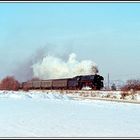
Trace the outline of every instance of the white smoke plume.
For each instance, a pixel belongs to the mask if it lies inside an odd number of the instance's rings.
[[[41,79],[47,79],[62,78],[66,78],[71,77],[69,78],[79,75],[86,75],[98,73],[98,69],[96,64],[92,61],[90,60],[86,60],[78,61],[76,55],[77,54],[71,53],[67,61],[65,61],[61,58],[59,58],[55,56],[48,55],[43,58],[42,61],[38,62],[33,65],[32,64],[33,72],[34,77],[37,77]]]

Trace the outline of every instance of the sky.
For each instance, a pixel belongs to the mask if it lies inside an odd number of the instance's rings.
[[[89,3],[71,3],[60,3],[56,2],[50,3],[35,3],[0,3],[0,66],[1,64],[0,73],[0,79],[7,75],[12,75],[15,68],[24,61],[31,57],[39,48],[46,48],[46,51],[51,50],[59,55],[70,52],[76,53],[78,59],[81,60],[87,59],[92,60],[98,65],[99,70],[99,74],[107,78],[108,72],[111,80],[122,80],[132,78],[140,78],[140,54],[140,3],[93,3],[95,2]]]

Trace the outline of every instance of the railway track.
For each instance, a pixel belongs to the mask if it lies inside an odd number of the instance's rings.
[[[133,103],[133,104],[140,104],[140,101],[136,101],[137,100],[111,99],[111,98],[99,98],[99,97],[80,97],[80,96],[79,97],[73,97],[74,99],[82,99],[82,100],[99,100],[99,101],[111,101],[111,102],[121,102],[121,103]],[[72,97],[72,96],[71,96]]]

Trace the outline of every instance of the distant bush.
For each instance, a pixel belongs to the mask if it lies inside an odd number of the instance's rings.
[[[128,80],[126,84],[122,87],[121,86],[121,90],[126,91],[133,89],[134,90],[140,90],[140,80]]]
[[[2,80],[0,84],[0,89],[3,90],[13,90],[17,91],[19,89],[20,85],[18,81],[12,76],[8,76]]]

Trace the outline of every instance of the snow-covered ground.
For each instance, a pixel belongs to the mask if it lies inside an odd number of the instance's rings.
[[[92,91],[94,90],[90,91],[90,90],[88,91],[82,90],[80,91],[76,92],[78,91],[71,92],[70,90],[68,94],[73,97],[79,97],[90,98],[94,98],[98,99],[96,98],[105,99],[117,100],[124,101],[129,101],[136,102],[140,103],[140,91]],[[124,95],[126,96],[123,96]]]
[[[120,103],[107,101],[85,100],[76,100],[69,96],[65,94],[61,94],[58,92],[49,93],[46,91],[34,91],[26,92],[20,91],[16,92],[10,91],[0,91],[0,137],[140,137],[140,104]]]

